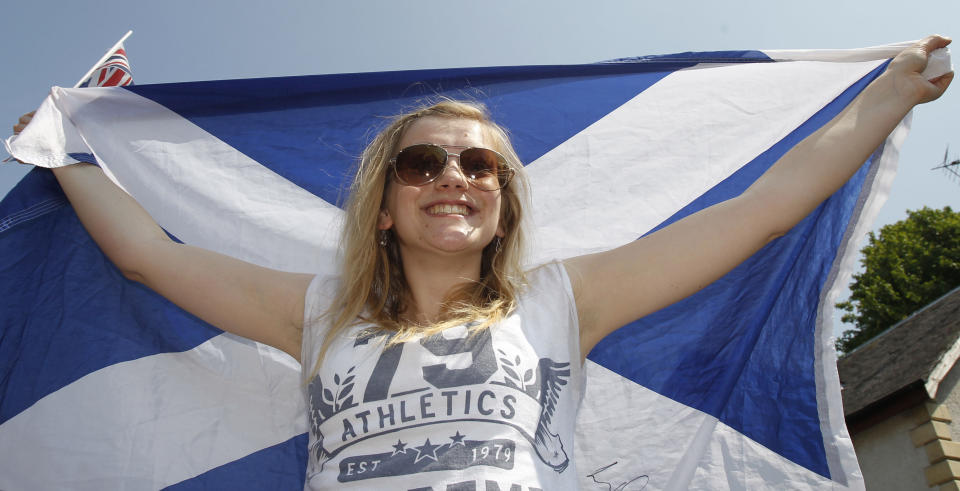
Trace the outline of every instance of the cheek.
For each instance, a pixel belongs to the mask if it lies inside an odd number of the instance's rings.
[[[416,203],[419,196],[420,188],[408,186],[395,186],[391,185],[388,189],[384,202],[384,209],[380,212],[388,215],[390,224],[395,227],[407,225],[413,220],[417,212]]]

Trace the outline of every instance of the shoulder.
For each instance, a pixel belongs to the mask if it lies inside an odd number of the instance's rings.
[[[301,353],[301,360],[311,359],[314,355],[313,348],[319,345],[328,324],[327,315],[336,296],[341,282],[339,276],[318,274],[313,277],[305,293],[302,330]]]
[[[520,297],[519,308],[520,314],[532,319],[537,319],[537,323],[553,329],[561,325],[570,325],[572,334],[579,330],[576,302],[568,273],[563,263],[559,261],[552,261],[537,266],[527,271],[526,276],[526,286],[523,293]]]
[[[314,275],[305,293],[305,314],[310,313],[310,307],[314,308],[321,307],[325,310],[334,299],[338,290],[340,283],[340,276],[336,275],[330,275],[319,274]],[[305,317],[305,324],[310,317]]]
[[[546,295],[569,294],[572,300],[573,292],[569,275],[562,261],[554,260],[536,266],[526,271],[525,276],[525,281],[524,297],[530,297],[534,298]]]

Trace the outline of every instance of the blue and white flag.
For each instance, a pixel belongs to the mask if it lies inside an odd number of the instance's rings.
[[[341,211],[355,159],[386,116],[402,112],[422,98],[440,95],[484,101],[496,121],[508,127],[533,184],[534,263],[615,247],[741,192],[793,145],[835,116],[877,75],[901,46],[846,51],[714,52],[645,57],[588,65],[503,67],[311,76],[76,89],[54,88],[27,130],[7,146],[14,157],[51,168],[77,161],[70,155],[89,154],[176,239],[279,270],[333,273]],[[87,236],[49,171],[35,168],[0,204],[0,489],[295,489],[303,486],[307,423],[297,362],[277,350],[224,333],[187,314],[144,287],[124,279]],[[864,488],[843,420],[830,326],[833,290],[850,271],[855,243],[886,193],[906,126],[902,124],[843,188],[787,234],[696,295],[616,331],[590,353],[576,447],[582,489],[653,489]]]

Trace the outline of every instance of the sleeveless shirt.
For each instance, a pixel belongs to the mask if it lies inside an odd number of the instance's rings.
[[[463,325],[432,336],[387,346],[387,336],[360,325],[333,341],[318,372],[311,377],[327,325],[322,317],[336,291],[336,278],[318,276],[311,282],[306,299],[302,359],[310,432],[306,489],[490,490],[576,489],[577,477],[573,459],[574,425],[582,391],[582,377],[577,316],[572,290],[564,266],[552,262],[528,272],[528,285],[518,302],[518,308],[499,324],[471,335]]]

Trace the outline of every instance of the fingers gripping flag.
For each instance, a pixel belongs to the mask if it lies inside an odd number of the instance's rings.
[[[615,247],[742,191],[790,147],[835,116],[880,72],[898,47],[834,52],[727,52],[645,57],[591,65],[474,68],[146,85],[122,88],[54,89],[27,131],[7,145],[12,156],[51,168],[77,161],[69,154],[88,153],[176,239],[277,269],[333,274],[341,209],[354,160],[382,116],[399,113],[424,96],[470,97],[486,103],[498,122],[508,127],[533,184],[534,263]],[[87,237],[48,170],[35,168],[0,204],[0,301],[4,314],[0,330],[0,489],[203,488],[207,486],[293,489],[303,486],[307,425],[297,362],[274,349],[220,332],[121,276]],[[620,329],[597,346],[587,359],[587,382],[575,449],[582,489],[757,488],[786,483],[795,488],[863,488],[855,458],[843,424],[829,322],[830,290],[850,267],[850,243],[885,192],[905,130],[902,124],[844,187],[786,235],[695,296]],[[57,462],[58,473],[41,470],[44,463]]]
[[[131,71],[124,46],[124,42],[133,32],[129,31],[101,57],[73,87],[117,87],[134,85]],[[45,157],[35,163],[41,166],[55,164],[64,165],[81,162],[96,163],[95,159],[82,139],[80,135],[68,127],[67,134],[62,135],[54,141],[47,143],[48,148],[40,151]],[[27,134],[44,134],[49,135],[50,127],[43,126],[43,117]],[[16,138],[17,134],[9,138],[5,145],[9,146]]]

